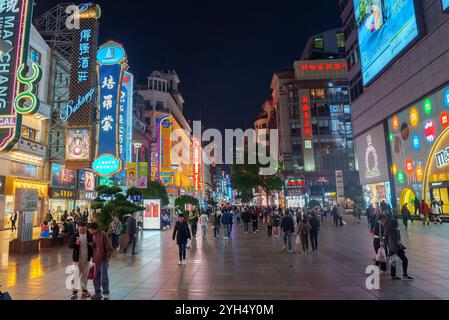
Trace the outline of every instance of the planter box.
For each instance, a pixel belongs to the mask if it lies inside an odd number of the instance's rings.
[[[18,240],[11,240],[9,244],[9,254],[32,254],[39,253],[39,245],[40,241],[39,240],[35,240],[22,242]]]

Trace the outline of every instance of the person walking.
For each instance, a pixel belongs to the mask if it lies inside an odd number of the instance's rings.
[[[137,234],[137,221],[135,218],[134,214],[132,214],[128,217],[127,222],[127,229],[128,239],[129,239],[128,243],[124,249],[124,254],[126,254],[129,246],[132,244],[132,255],[138,255],[135,251],[136,242]]]
[[[222,222],[224,226],[225,232],[225,240],[230,240],[231,238],[232,227],[232,223],[233,217],[231,212],[227,210],[226,210],[222,216]]]
[[[271,238],[272,236],[273,226],[273,222],[274,218],[273,215],[270,214],[267,219],[267,229],[268,237]]]
[[[354,216],[354,220],[356,224],[357,223],[360,224],[361,222],[361,211],[357,203],[356,205],[355,203],[353,211]]]
[[[423,225],[426,225],[426,223],[429,227],[430,223],[430,210],[429,206],[425,201],[424,199],[421,201],[420,212],[423,218]]]
[[[111,243],[106,233],[100,230],[96,222],[89,224],[88,229],[89,233],[92,234],[92,243],[91,245],[93,249],[93,261],[95,265],[94,279],[93,281],[95,290],[95,294],[92,296],[92,300],[102,300],[100,299],[108,300],[110,299],[109,294],[109,278],[108,273],[109,265],[109,261],[113,251]]]
[[[89,220],[89,213],[87,208],[85,208],[81,216],[81,221],[82,223],[87,224]]]
[[[274,236],[277,238],[281,237],[280,236],[280,232],[281,218],[278,212],[276,211],[275,211],[273,219],[273,224]]]
[[[385,231],[388,235],[388,249],[391,267],[391,276],[392,280],[401,280],[401,278],[397,276],[397,260],[398,258],[402,261],[403,277],[404,280],[413,280],[413,278],[408,275],[408,259],[405,254],[406,247],[402,244],[400,232],[398,228],[399,225],[397,220],[393,218],[388,224],[388,230]]]
[[[244,226],[244,232],[245,234],[249,233],[249,226],[251,222],[252,218],[250,213],[248,209],[249,208],[244,208],[242,215],[242,218]]]
[[[403,222],[404,225],[406,230],[408,229],[408,222],[410,218],[410,211],[409,211],[407,203],[404,203],[404,204],[401,209],[401,213]]]
[[[386,216],[382,214],[378,216],[378,218],[376,223],[373,229],[373,238],[374,236],[373,244],[376,255],[377,258],[377,256],[381,247],[382,247],[386,252],[388,248],[385,245],[385,229],[384,225],[386,220]],[[386,262],[387,261],[377,261],[376,259],[376,265],[381,267],[380,268],[382,272],[382,273],[386,274],[387,267]]]
[[[292,242],[292,235],[294,232],[294,221],[288,210],[283,218],[281,224],[281,228],[283,232],[283,252],[286,252],[288,246],[289,253],[293,253]]]
[[[332,209],[331,214],[333,218],[333,222],[335,226],[338,226],[338,210],[337,206],[334,206]]]
[[[419,199],[416,197],[413,202],[414,204],[415,209],[414,214],[416,216],[420,214],[420,209],[421,205]]]
[[[189,220],[191,228],[192,233],[192,237],[195,238],[197,236],[198,220],[198,216],[196,212],[197,211],[192,211],[189,216]]]
[[[432,208],[433,220],[434,224],[441,223],[439,224],[443,224],[443,223],[440,217],[441,215],[441,211],[440,202],[435,200],[432,204]]]
[[[56,221],[57,220],[53,220],[51,225],[52,237],[54,239],[55,239],[59,238],[60,228]]]
[[[192,238],[191,235],[188,223],[185,219],[184,215],[180,214],[174,228],[172,238],[174,242],[175,238],[179,249],[179,260],[178,265],[185,265],[186,263],[186,254],[187,244],[188,240]]]
[[[82,223],[78,225],[78,231],[72,235],[69,244],[69,248],[73,250],[72,257],[73,264],[77,267],[75,271],[79,274],[74,278],[80,280],[79,284],[75,283],[75,285],[72,293],[71,300],[75,300],[78,299],[78,293],[81,288],[82,291],[81,298],[90,298],[91,294],[89,293],[87,288],[88,278],[90,267],[90,262],[93,257],[93,250],[91,245],[93,241],[92,235],[87,232],[87,228],[85,224]]]
[[[318,252],[318,236],[320,229],[320,221],[318,217],[317,216],[316,212],[312,212],[311,216],[309,220],[310,230],[310,238],[313,252]]]
[[[122,229],[122,224],[119,219],[117,215],[114,215],[113,220],[110,225],[109,228],[108,233],[111,237],[112,246],[114,250],[119,250],[119,239]]]
[[[338,219],[337,220],[337,224],[338,226],[343,227],[344,225],[343,218],[345,211],[345,210],[342,206],[338,205],[337,210],[337,215]]]
[[[256,211],[257,210],[253,210],[251,217],[252,217],[252,222],[253,234],[257,233],[258,231],[258,215]]]
[[[18,215],[16,211],[14,211],[11,215],[10,219],[11,223],[11,232],[12,232],[16,230],[17,230],[16,224],[18,217]]]
[[[241,213],[240,209],[237,209],[236,214],[237,225],[240,225],[241,223]]]
[[[214,237],[217,239],[219,239],[220,232],[221,228],[221,220],[222,214],[220,210],[218,209],[213,215],[213,223]]]
[[[300,237],[301,242],[302,246],[302,254],[305,254],[309,252],[309,243],[308,239],[309,237],[310,225],[306,217],[303,217],[300,221],[298,227],[298,234]]]
[[[199,223],[201,227],[202,231],[202,237],[205,238],[207,234],[207,229],[209,221],[207,214],[204,211],[199,218]]]

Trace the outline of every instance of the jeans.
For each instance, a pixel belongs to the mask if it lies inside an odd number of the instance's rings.
[[[206,237],[207,233],[207,226],[202,226],[202,236],[205,237]]]
[[[274,228],[274,235],[275,237],[279,237],[280,235],[280,228],[281,227],[277,226],[272,227]]]
[[[273,227],[271,226],[267,226],[268,236],[269,237],[273,236],[272,235],[272,233]]]
[[[253,224],[252,225],[254,234],[258,229],[258,222],[257,220],[253,220]]]
[[[196,237],[197,231],[197,223],[195,222],[191,224],[192,235],[195,237]]]
[[[248,222],[244,222],[244,231],[245,233],[249,232],[249,223]]]
[[[287,246],[288,244],[288,250],[291,251],[292,251],[292,232],[290,231],[286,231],[288,232],[284,232],[283,236],[283,240],[284,246]]]
[[[184,243],[178,244],[179,250],[179,257],[180,261],[186,260],[186,256],[187,242],[182,242]]]
[[[128,234],[129,240],[127,245],[125,249],[126,252],[130,244],[132,244],[132,253],[135,253],[136,239],[135,235],[131,234]]]
[[[117,249],[119,245],[119,239],[120,235],[112,234],[112,236],[111,240],[113,249]]]
[[[214,232],[214,237],[218,237],[220,233],[220,227],[218,224],[216,227],[215,225]]]
[[[314,230],[311,230],[310,233],[310,238],[313,252],[314,251],[318,251],[318,231]]]
[[[226,224],[225,227],[225,235],[227,238],[231,238],[232,226],[231,224]]]
[[[309,248],[308,241],[308,234],[301,234],[301,241],[303,252],[308,252]]]
[[[93,282],[96,294],[101,294],[103,291],[103,294],[108,295],[109,295],[109,281],[108,274],[109,262],[107,261],[101,261],[103,262],[95,263],[95,269],[94,278]]]

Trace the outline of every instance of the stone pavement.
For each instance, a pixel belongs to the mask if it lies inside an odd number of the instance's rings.
[[[373,259],[372,238],[366,224],[352,224],[352,218],[348,217],[346,226],[342,228],[334,227],[330,220],[324,223],[319,236],[320,250],[317,255],[285,254],[281,252],[281,239],[267,239],[265,227],[256,235],[244,235],[241,226],[234,230],[232,241],[218,240],[209,237],[196,239],[192,249],[188,250],[188,265],[181,267],[177,265],[178,259],[177,246],[171,239],[171,232],[143,232],[138,245],[138,256],[114,253],[110,265],[111,299],[141,300],[160,299],[237,299],[266,300],[289,299],[301,300],[314,299],[328,300],[333,299],[449,299],[449,225],[424,227],[417,222],[406,231],[401,229],[404,244],[408,247],[409,273],[415,277],[414,281],[391,281],[387,275],[381,278],[381,290],[367,290],[365,286],[366,277],[365,272],[367,266],[371,264]],[[8,256],[7,243],[11,237],[10,232],[0,232],[0,282],[3,291],[9,291],[14,299],[41,300],[67,300],[71,292],[65,288],[65,268],[71,264],[71,251],[67,248],[52,248],[33,256]]]

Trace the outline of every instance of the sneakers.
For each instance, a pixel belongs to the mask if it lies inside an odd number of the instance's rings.
[[[132,255],[137,255],[138,253],[137,252],[133,252]]]
[[[289,250],[289,253],[294,253],[294,251],[293,250]]]
[[[182,263],[184,265],[186,265],[186,260],[183,260]]]
[[[403,280],[407,281],[412,280],[414,280],[414,278],[409,276],[410,275],[404,275],[403,278]]]
[[[403,280],[399,277],[395,276],[391,278],[393,279],[391,280]]]
[[[78,299],[78,295],[77,292],[73,292],[70,298],[72,300],[77,300]]]
[[[82,298],[90,298],[91,296],[91,294],[86,290],[87,291],[83,291],[82,294]]]
[[[286,252],[287,248],[287,246],[283,246],[283,252]]]
[[[100,294],[94,294],[93,296],[92,294],[91,300],[100,300],[102,299],[102,295]]]
[[[179,261],[178,264],[179,265],[183,265],[183,261]]]
[[[103,300],[110,300],[110,298],[109,294],[105,294],[103,298]]]
[[[302,251],[301,254],[306,254],[307,252],[306,251]]]

